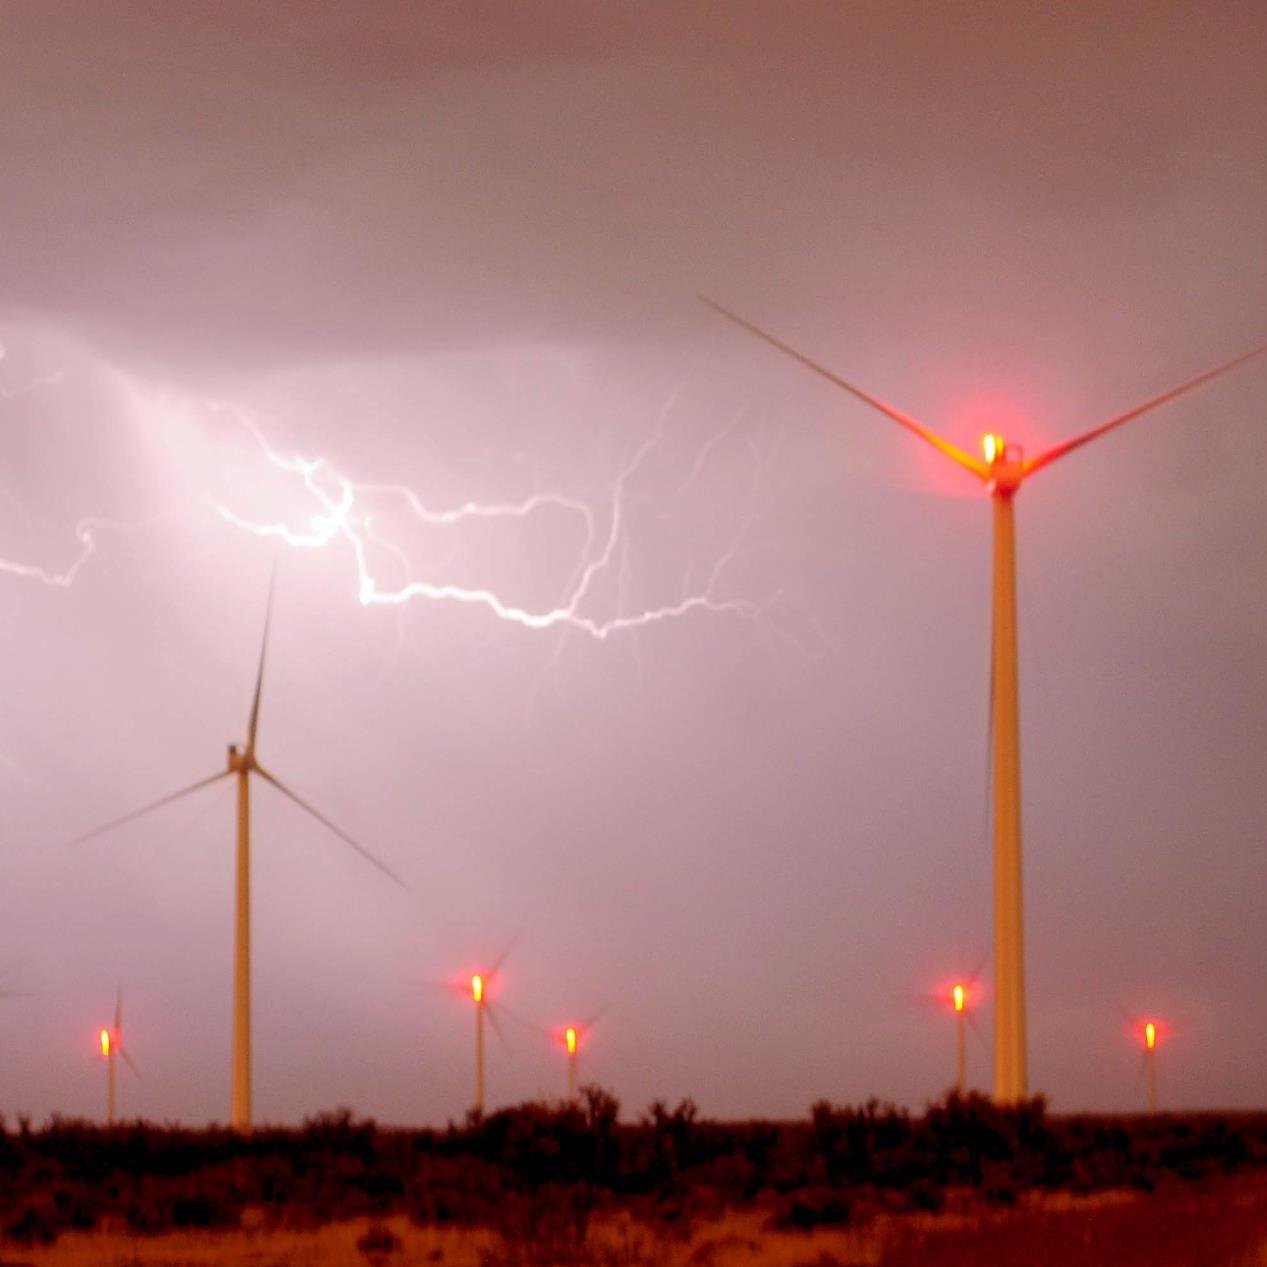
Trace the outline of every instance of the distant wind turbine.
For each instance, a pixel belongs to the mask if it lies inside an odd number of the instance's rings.
[[[578,1091],[578,1065],[580,1048],[587,1043],[592,1029],[598,1018],[594,1017],[589,1020],[564,1026],[561,1031],[556,1030],[556,1035],[566,1053],[567,1063],[567,1103],[575,1103]]]
[[[1158,1106],[1157,1069],[1157,1050],[1163,1039],[1168,1038],[1173,1034],[1175,1028],[1152,1015],[1143,1019],[1132,1019],[1131,1025],[1134,1032],[1143,1046],[1143,1072],[1146,1083],[1147,1110],[1149,1114],[1156,1114]]]
[[[123,1041],[122,998],[120,986],[116,996],[116,1005],[113,1028],[102,1028],[99,1033],[100,1050],[107,1067],[107,1125],[114,1126],[117,1119],[116,1061],[120,1055],[135,1076],[139,1078],[140,1073]]]
[[[457,991],[471,999],[475,1010],[475,1092],[473,1110],[477,1117],[483,1116],[486,1102],[485,1089],[485,1017],[504,1040],[492,1005],[491,994],[495,990],[502,966],[514,945],[513,940],[489,967],[474,971],[468,980],[458,985]]]
[[[954,1012],[956,1021],[956,1071],[956,1090],[959,1097],[964,1098],[967,1090],[966,1061],[966,1030],[969,1017],[969,1008],[975,999],[975,991],[970,983],[956,982],[950,988],[950,1002]]]
[[[390,879],[403,888],[409,888],[399,876],[340,828],[300,797],[257,761],[256,746],[262,685],[271,616],[273,588],[270,584],[263,639],[245,746],[229,745],[227,768],[76,837],[70,844],[75,844],[104,833],[228,777],[236,776],[237,792],[236,898],[233,1014],[233,1047],[230,1120],[234,1130],[249,1131],[252,1124],[252,1082],[250,911],[250,775],[254,773],[299,806]]]
[[[1001,1104],[1012,1104],[1027,1096],[1027,1051],[1023,956],[1019,711],[1013,498],[1025,479],[1078,448],[1241,365],[1267,351],[1265,342],[1033,457],[1025,457],[1020,447],[993,433],[983,437],[983,459],[964,451],[920,422],[851,383],[744,318],[701,296],[707,306],[918,437],[981,481],[992,498],[994,534],[991,702],[994,745],[994,957],[995,987],[994,1098]]]

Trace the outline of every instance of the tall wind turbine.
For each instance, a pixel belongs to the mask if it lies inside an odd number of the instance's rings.
[[[483,1117],[486,1102],[485,1089],[485,1020],[491,1024],[505,1043],[490,996],[495,991],[501,967],[514,945],[516,938],[503,950],[490,967],[477,969],[468,979],[447,987],[470,998],[474,1006],[475,1020],[475,1077],[473,1110],[477,1117]]]
[[[991,695],[993,752],[995,1041],[994,1046],[994,1099],[1009,1105],[1027,1096],[1027,1051],[1023,961],[1018,667],[1015,583],[1016,556],[1013,501],[1025,479],[1084,445],[1266,352],[1265,342],[1031,458],[997,434],[984,435],[981,459],[959,448],[922,423],[849,382],[761,328],[703,296],[710,308],[903,427],[980,480],[993,501],[993,581]]]
[[[252,1087],[250,911],[250,775],[255,774],[292,801],[402,888],[409,888],[399,876],[259,763],[256,748],[261,694],[271,615],[273,589],[270,585],[261,651],[244,746],[229,745],[227,768],[76,837],[71,845],[104,833],[231,776],[237,777],[236,895],[234,953],[233,1040],[230,1124],[235,1130],[248,1131],[252,1124]]]
[[[140,1077],[139,1072],[123,1040],[121,986],[117,993],[113,1028],[102,1028],[99,1033],[100,1049],[107,1068],[107,1124],[111,1126],[116,1124],[117,1088],[116,1071],[117,1059],[121,1056],[135,1076]]]

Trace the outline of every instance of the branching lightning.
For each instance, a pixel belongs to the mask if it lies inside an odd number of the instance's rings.
[[[19,577],[36,579],[49,586],[68,587],[73,583],[82,568],[96,549],[97,541],[94,529],[100,526],[100,521],[87,519],[79,522],[75,527],[75,535],[80,545],[79,553],[66,568],[60,571],[52,571],[33,564],[24,563],[0,557],[0,573]]]
[[[233,526],[297,549],[318,549],[340,542],[348,548],[355,563],[358,599],[362,604],[400,606],[415,600],[458,603],[485,608],[499,619],[531,629],[573,628],[601,641],[620,631],[635,629],[697,611],[752,616],[758,610],[749,600],[716,597],[720,576],[737,549],[738,539],[714,563],[705,587],[669,603],[600,617],[587,610],[597,578],[616,565],[621,595],[626,591],[627,567],[623,547],[628,483],[659,441],[664,418],[616,476],[603,532],[594,509],[582,500],[557,493],[539,493],[516,502],[465,503],[450,509],[434,509],[408,486],[355,482],[326,459],[283,455],[271,446],[254,421],[238,415],[271,465],[297,480],[314,503],[314,511],[302,528],[285,521],[254,521],[219,501],[211,501],[218,515]],[[509,601],[491,589],[411,578],[393,587],[380,581],[370,566],[370,546],[384,547],[407,569],[412,566],[405,550],[375,534],[373,517],[364,502],[384,497],[398,502],[423,526],[448,528],[475,519],[522,519],[551,508],[577,518],[583,540],[576,565],[561,601],[554,607],[532,610]]]
[[[283,453],[269,440],[254,416],[236,405],[202,400],[195,405],[242,428],[268,469],[294,484],[308,509],[297,513],[293,496],[282,499],[286,509],[269,518],[269,509],[246,512],[224,491],[201,493],[201,500],[224,524],[295,550],[343,549],[353,564],[356,597],[362,605],[403,607],[416,601],[464,605],[486,611],[499,620],[533,630],[576,630],[602,642],[614,634],[697,613],[755,616],[757,607],[745,599],[720,596],[721,579],[750,524],[740,525],[729,548],[713,561],[705,583],[655,605],[632,607],[629,531],[630,483],[662,438],[668,405],[653,430],[620,469],[601,503],[547,490],[514,501],[470,501],[438,509],[408,485],[355,481],[328,457]],[[478,521],[521,521],[549,514],[567,516],[575,525],[575,559],[565,565],[566,581],[554,602],[537,606],[512,599],[491,585],[463,583],[419,573],[407,548],[382,527],[390,512],[391,524],[411,523],[427,529],[450,530]],[[69,563],[57,568],[0,556],[0,574],[38,581],[50,587],[70,587],[99,548],[103,532],[141,528],[93,516],[79,520],[73,531],[79,548]],[[686,491],[736,424],[704,445],[677,493]],[[16,387],[3,384],[5,400],[56,384],[62,376],[60,370]],[[611,578],[602,594],[596,592],[603,577]]]

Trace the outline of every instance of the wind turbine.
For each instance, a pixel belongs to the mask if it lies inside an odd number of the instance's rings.
[[[139,1071],[123,1041],[121,986],[117,993],[113,1028],[102,1028],[99,1032],[100,1049],[107,1068],[107,1124],[112,1127],[116,1122],[116,1059],[121,1056],[135,1076],[139,1077]]]
[[[1013,501],[1025,479],[1082,446],[1266,352],[1265,342],[1030,458],[996,433],[983,436],[983,458],[970,454],[911,417],[841,377],[749,321],[701,295],[710,308],[909,431],[981,481],[993,502],[993,563],[991,713],[993,751],[995,1040],[994,1045],[994,1100],[1012,1105],[1027,1096],[1027,1052],[1023,957],[1018,663],[1015,582],[1016,555]]]
[[[504,1043],[504,1039],[491,1005],[491,993],[496,987],[501,967],[514,945],[515,938],[489,967],[474,971],[468,980],[459,983],[456,988],[457,992],[468,996],[474,1005],[475,1015],[475,1094],[473,1108],[476,1117],[482,1117],[485,1109],[485,1017],[491,1023]]]
[[[1156,1114],[1158,1105],[1157,1086],[1157,1049],[1162,1039],[1174,1031],[1154,1016],[1149,1018],[1132,1021],[1132,1029],[1143,1045],[1144,1071],[1146,1082],[1147,1110],[1150,1115]]]
[[[576,1070],[579,1035],[576,1027],[569,1025],[564,1029],[564,1042],[567,1054],[567,1099],[569,1103],[575,1103],[577,1086]]]
[[[956,1018],[956,1037],[957,1069],[956,1088],[958,1096],[962,1099],[966,1094],[967,1087],[966,1074],[966,1029],[969,1016],[969,1007],[975,992],[969,983],[957,982],[950,987],[950,1001]]]
[[[588,1042],[590,1033],[598,1018],[594,1017],[587,1021],[566,1025],[560,1030],[555,1031],[557,1039],[561,1044],[567,1056],[567,1100],[569,1104],[576,1102],[578,1087],[578,1061],[580,1048]]]
[[[231,776],[236,776],[237,787],[236,892],[234,955],[233,1037],[230,1122],[234,1130],[249,1131],[252,1124],[252,1084],[250,910],[250,777],[253,773],[286,796],[402,888],[409,888],[393,871],[261,765],[255,755],[263,677],[271,617],[273,588],[270,584],[262,644],[245,745],[229,744],[227,768],[78,836],[69,844],[75,844],[102,834]]]

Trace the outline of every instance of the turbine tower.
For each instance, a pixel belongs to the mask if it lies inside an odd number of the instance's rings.
[[[970,994],[966,984],[956,982],[951,988],[950,996],[956,1020],[956,1048],[957,1056],[956,1067],[957,1071],[956,1084],[957,1095],[962,1099],[966,1094],[967,1087],[966,1070],[966,1034],[967,1010]]]
[[[994,1043],[994,1099],[1001,1104],[1013,1104],[1027,1096],[1027,1052],[1023,957],[1018,663],[1016,605],[1014,499],[1025,479],[1080,447],[1266,352],[1266,342],[1033,457],[1026,457],[1019,446],[993,434],[984,436],[982,459],[964,451],[922,423],[849,382],[761,328],[703,296],[708,307],[912,433],[981,481],[993,503],[993,567],[991,696],[993,751],[995,1030]]]
[[[408,890],[408,886],[393,871],[261,765],[255,755],[263,677],[271,617],[273,588],[270,584],[263,638],[253,698],[250,710],[245,745],[229,744],[227,768],[78,836],[69,843],[74,844],[102,834],[233,775],[237,785],[232,1078],[230,1121],[234,1130],[250,1131],[252,1123],[252,1106],[250,840],[250,776],[255,774],[305,811],[395,883]]]
[[[577,1027],[569,1025],[564,1029],[564,1040],[567,1056],[567,1100],[569,1104],[575,1103],[577,1091],[577,1054],[579,1042]]]
[[[1157,1023],[1152,1020],[1148,1020],[1143,1023],[1142,1032],[1145,1048],[1145,1066],[1147,1086],[1147,1107],[1150,1115],[1155,1115],[1157,1111],[1157,1094],[1156,1051],[1159,1034]]]
[[[116,1073],[117,1059],[121,1056],[135,1076],[140,1077],[139,1072],[123,1042],[121,986],[116,995],[116,1005],[113,1028],[102,1028],[99,1033],[100,1050],[107,1067],[107,1125],[114,1126],[117,1120],[117,1084]]]
[[[487,1004],[485,993],[485,982],[482,974],[476,973],[471,977],[471,993],[475,1008],[475,1026],[476,1038],[475,1061],[475,1085],[474,1110],[477,1116],[482,1117],[485,1109],[485,1049],[484,1020]]]

